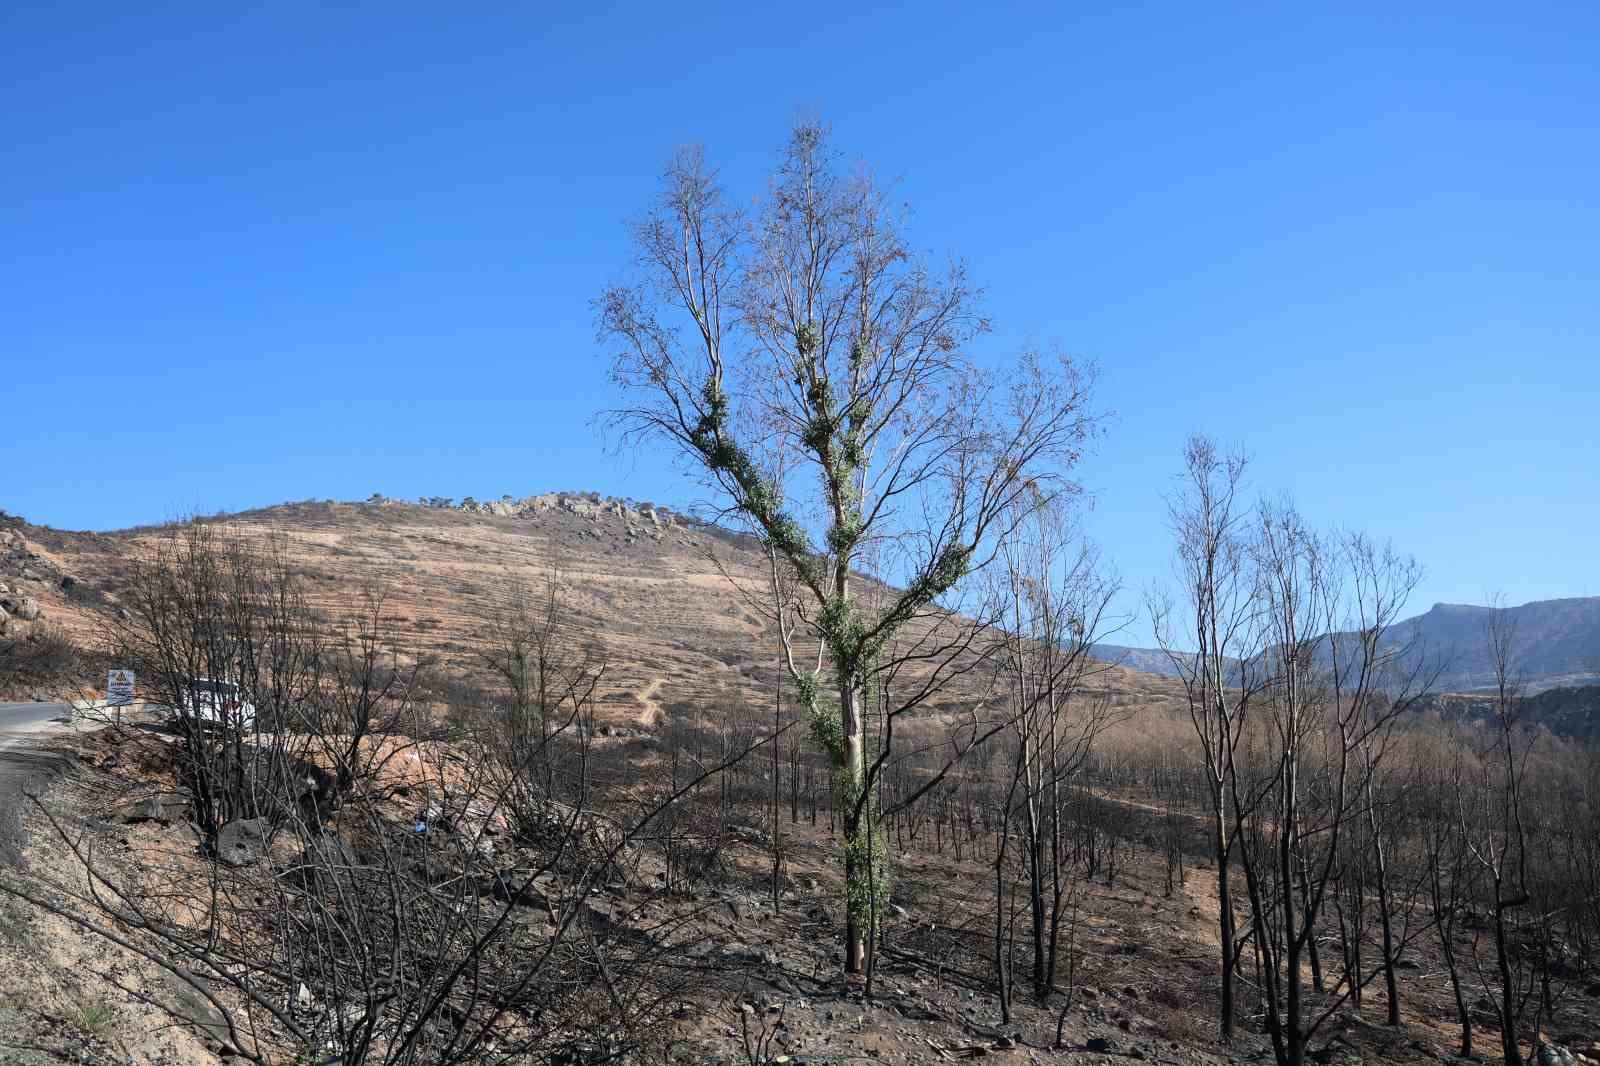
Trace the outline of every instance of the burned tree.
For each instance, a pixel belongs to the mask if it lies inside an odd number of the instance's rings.
[[[536,836],[544,831],[563,784],[573,802],[583,803],[586,783],[581,772],[576,783],[560,781],[564,749],[583,748],[592,730],[595,695],[606,668],[604,647],[582,630],[562,596],[560,576],[549,571],[537,587],[512,581],[505,600],[489,621],[480,656],[494,684],[495,696],[479,735],[493,755],[506,812],[521,832]]]
[[[174,709],[179,777],[189,792],[205,850],[215,853],[225,824],[265,817],[275,823],[295,812],[279,801],[306,769],[313,743],[303,724],[323,702],[326,636],[283,543],[275,537],[253,538],[214,524],[195,521],[172,527],[134,567],[121,612],[108,619],[103,637],[116,659],[136,669],[153,701]]]
[[[1101,573],[1101,561],[1093,546],[1079,539],[1059,508],[1040,507],[1003,543],[999,595],[1004,611],[1000,658],[1010,705],[1012,764],[996,864],[997,877],[1004,867],[1012,820],[1018,823],[1031,933],[1033,993],[1042,1003],[1056,987],[1063,913],[1074,877],[1063,839],[1072,789],[1097,737],[1117,719],[1108,701],[1091,687],[1095,674],[1103,669],[1089,654],[1101,635],[1116,586]],[[1003,1010],[1008,1009],[1007,974],[999,970]]]
[[[870,915],[883,907],[866,869],[883,864],[867,828],[871,789],[865,702],[880,656],[896,635],[994,557],[994,544],[1029,494],[1052,500],[1095,422],[1086,412],[1085,386],[1074,366],[1024,359],[1009,381],[978,368],[961,352],[984,327],[973,290],[959,265],[937,271],[914,253],[871,179],[840,176],[820,126],[802,124],[790,139],[761,210],[748,220],[733,210],[697,150],[684,153],[669,166],[660,205],[634,228],[641,283],[607,289],[597,302],[599,336],[614,351],[613,378],[634,402],[614,415],[624,433],[668,442],[693,464],[727,507],[753,525],[798,577],[807,606],[805,623],[826,652],[818,668],[789,657],[786,667],[839,782],[848,891],[846,969],[861,970]],[[900,591],[870,612],[859,603],[856,567],[869,546],[879,552]],[[781,447],[794,459],[780,478],[770,457]]]
[[[1240,455],[1222,455],[1211,440],[1195,436],[1186,443],[1182,487],[1168,502],[1176,544],[1175,574],[1181,600],[1158,593],[1152,596],[1151,611],[1156,638],[1184,685],[1191,722],[1200,744],[1212,848],[1218,876],[1220,965],[1219,1017],[1222,1040],[1232,1040],[1236,1015],[1235,992],[1239,952],[1245,938],[1238,931],[1231,876],[1240,816],[1233,799],[1237,756],[1253,701],[1262,686],[1258,668],[1260,625],[1244,524],[1248,516],[1240,495],[1247,461]]]

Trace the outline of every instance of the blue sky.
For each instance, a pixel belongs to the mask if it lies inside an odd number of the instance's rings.
[[[1429,568],[1414,604],[1600,594],[1595,531],[1600,525],[1600,194],[1600,15],[1593,5],[1310,6],[1091,5],[586,6],[389,4],[7,5],[0,15],[0,234],[0,404],[6,423],[0,507],[43,524],[98,529],[301,498],[526,493],[570,487],[686,504],[694,493],[659,455],[605,452],[592,415],[611,402],[589,302],[627,263],[624,223],[650,201],[662,162],[678,144],[702,141],[731,188],[754,195],[797,113],[823,116],[843,150],[897,183],[923,248],[965,257],[997,325],[977,354],[999,360],[1025,343],[1057,344],[1101,366],[1100,402],[1117,416],[1081,474],[1095,497],[1089,527],[1134,590],[1167,572],[1164,503],[1185,434],[1204,430],[1253,452],[1257,487],[1291,493],[1314,518],[1387,536]]]

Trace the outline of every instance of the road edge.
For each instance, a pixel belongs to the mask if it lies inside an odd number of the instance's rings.
[[[69,752],[34,746],[26,736],[16,738],[0,747],[0,865],[20,866],[26,838],[23,816],[30,803],[28,796],[43,794],[75,764],[74,756]]]

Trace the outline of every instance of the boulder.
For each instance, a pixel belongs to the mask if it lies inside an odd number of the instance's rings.
[[[218,859],[228,865],[238,867],[251,865],[261,860],[267,852],[270,825],[265,818],[236,819],[225,824],[219,831],[216,848]]]
[[[750,826],[735,825],[729,827],[729,834],[734,840],[760,848],[770,848],[770,838],[765,832],[757,828]]]
[[[0,598],[0,609],[4,609],[11,615],[22,621],[32,621],[37,619],[41,612],[40,604],[34,597],[16,592],[6,594],[4,598]]]
[[[536,907],[548,911],[552,908],[542,882],[547,882],[547,878],[529,878],[527,873],[514,870],[502,870],[495,873],[491,887],[493,898],[512,906]]]
[[[770,966],[778,965],[779,959],[774,951],[736,942],[724,945],[716,950],[716,957],[721,963],[733,967],[744,967],[765,965]]]

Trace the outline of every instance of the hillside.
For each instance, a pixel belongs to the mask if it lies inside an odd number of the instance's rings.
[[[535,584],[552,568],[562,575],[566,601],[580,624],[603,639],[609,662],[600,716],[613,724],[649,727],[665,716],[747,701],[765,706],[772,691],[776,650],[762,617],[734,585],[759,593],[765,584],[765,561],[752,540],[657,507],[588,494],[553,493],[516,500],[429,506],[379,499],[361,503],[309,502],[282,505],[220,518],[249,536],[281,535],[309,581],[316,607],[336,618],[367,584],[383,587],[410,654],[434,658],[447,671],[469,680],[482,675],[476,651],[484,630],[517,581]],[[95,646],[98,621],[115,603],[128,578],[128,562],[165,534],[162,526],[107,533],[64,532],[10,518],[2,520],[30,557],[28,582],[44,616],[87,647]],[[1174,684],[1119,667],[1108,676],[1120,699],[1148,703],[1177,697]]]
[[[1557,735],[1588,739],[1600,739],[1600,685],[1548,688],[1528,696],[1517,709],[1518,720],[1523,723],[1544,728]],[[1441,693],[1424,700],[1418,711],[1433,713],[1444,719],[1478,723],[1489,721],[1495,713],[1494,697],[1481,693]]]
[[[1600,596],[1536,601],[1505,609],[1515,631],[1513,668],[1534,692],[1600,680]],[[1486,690],[1494,685],[1494,672],[1485,637],[1485,624],[1492,609],[1484,606],[1439,603],[1424,614],[1399,622],[1390,630],[1390,640],[1397,645],[1414,641],[1428,654],[1442,658],[1446,666],[1437,687],[1446,691]]]

